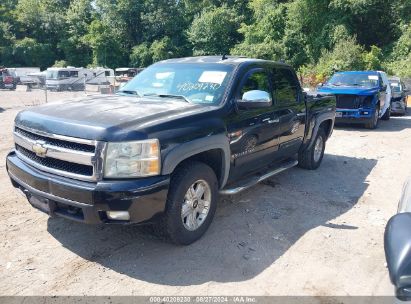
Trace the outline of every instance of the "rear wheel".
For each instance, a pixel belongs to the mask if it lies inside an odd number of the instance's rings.
[[[378,104],[374,112],[372,117],[370,118],[369,122],[365,124],[365,127],[369,129],[374,129],[378,126],[379,116],[380,109]]]
[[[310,148],[303,151],[299,153],[298,158],[299,163],[299,167],[310,170],[314,170],[318,168],[322,161],[324,155],[326,139],[326,134],[323,128],[319,128],[317,135],[313,144]]]
[[[166,212],[160,227],[163,233],[173,242],[180,245],[188,245],[199,239],[206,231],[210,225],[214,216],[216,209],[218,197],[218,183],[214,172],[210,167],[203,163],[199,162],[190,162],[177,169],[177,171],[173,174],[167,199]]]

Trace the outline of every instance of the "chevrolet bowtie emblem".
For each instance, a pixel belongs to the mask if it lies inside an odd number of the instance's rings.
[[[47,148],[43,145],[45,145],[45,142],[43,141],[39,141],[39,140],[34,143],[32,147],[32,151],[35,152],[36,155],[40,157],[45,157],[47,153]]]

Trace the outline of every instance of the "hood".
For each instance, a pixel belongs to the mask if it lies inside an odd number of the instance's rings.
[[[327,94],[341,94],[360,95],[365,96],[374,95],[378,93],[380,88],[376,87],[371,88],[357,87],[343,87],[337,86],[339,87],[333,86],[324,86],[319,88],[318,89],[318,93]]]
[[[187,103],[178,99],[154,98],[139,98],[135,96],[125,96],[109,95],[107,96],[99,96],[87,97],[61,102],[54,102],[36,107],[20,112],[15,119],[16,124],[36,130],[56,134],[87,139],[107,141],[116,141],[132,139],[147,139],[147,129],[173,120],[210,111],[217,108],[216,106],[207,106]]]

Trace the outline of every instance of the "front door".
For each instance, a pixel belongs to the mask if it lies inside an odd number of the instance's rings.
[[[380,113],[381,113],[385,112],[383,110],[386,106],[387,94],[386,90],[387,92],[388,85],[387,87],[384,91],[384,88],[385,84],[383,79],[380,74],[379,77],[379,83],[380,89],[379,93],[380,109]]]
[[[279,118],[275,112],[275,106],[272,100],[272,89],[270,79],[269,71],[262,68],[255,68],[247,72],[240,83],[240,87],[235,100],[242,99],[246,93],[252,91],[263,91],[268,93],[271,99],[271,105],[263,108],[253,108],[245,109],[239,108],[237,113],[233,113],[229,119],[228,126],[230,141],[232,168],[231,176],[237,177],[258,169],[265,166],[272,161],[276,151],[278,150],[280,132],[279,123]]]

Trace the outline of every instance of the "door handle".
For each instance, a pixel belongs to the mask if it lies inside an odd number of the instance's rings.
[[[271,124],[274,123],[278,123],[280,121],[279,118],[274,119],[268,118],[266,118],[261,121],[269,123]]]

